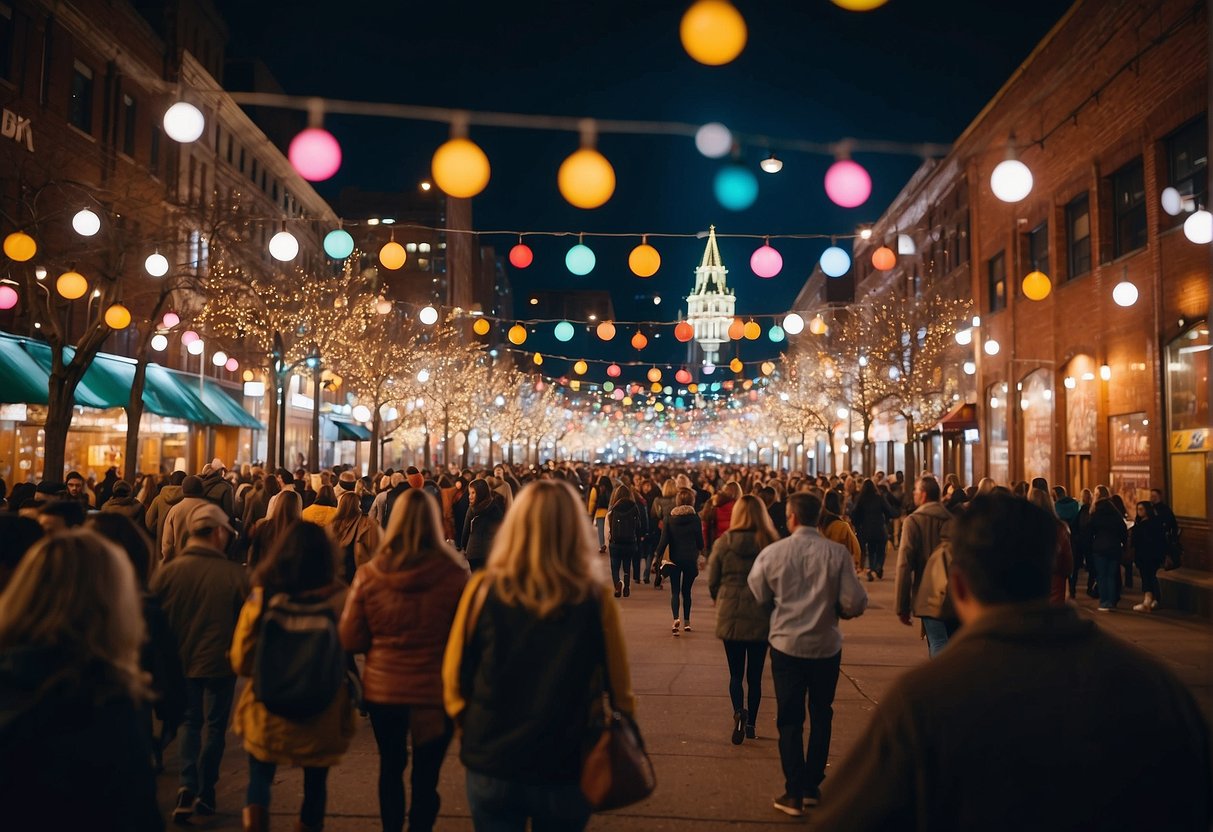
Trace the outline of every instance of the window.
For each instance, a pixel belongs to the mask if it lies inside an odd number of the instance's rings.
[[[234,142],[232,134],[229,133],[227,137],[226,159],[230,165],[233,161],[233,156]]]
[[[149,167],[153,175],[159,177],[160,173],[160,159],[161,129],[158,124],[152,127],[149,154]]]
[[[1048,228],[1047,220],[1027,235],[1027,257],[1028,271],[1039,271],[1050,275]]]
[[[137,110],[136,103],[132,97],[124,94],[122,101],[123,139],[122,152],[129,157],[133,157],[135,152],[135,134]]]
[[[987,416],[988,434],[987,443],[988,457],[986,474],[997,482],[1004,483],[1009,481],[1009,452],[1007,411],[1008,407],[1008,383],[1003,382],[990,385],[987,389]]]
[[[1143,163],[1139,157],[1112,175],[1113,257],[1117,258],[1145,246],[1147,238],[1147,228]]]
[[[1192,205],[1188,210],[1195,210],[1197,205],[1208,206],[1206,172],[1208,160],[1208,127],[1207,118],[1203,117],[1179,129],[1165,140],[1169,180],[1167,184],[1177,189],[1186,204],[1190,198]],[[1186,218],[1187,210],[1172,218],[1166,215],[1171,224],[1181,224]]]
[[[245,157],[245,150],[242,146],[239,151],[239,160],[238,169],[243,173],[245,169],[246,158]]]
[[[259,168],[257,159],[253,158],[251,165],[251,171],[250,176],[251,180],[255,185],[257,181]],[[243,157],[243,150],[242,152],[242,159]]]
[[[1066,207],[1066,218],[1068,237],[1068,266],[1067,279],[1072,279],[1089,272],[1091,268],[1091,251],[1090,228],[1089,195],[1084,192],[1069,203]]]
[[[71,86],[71,96],[69,108],[69,122],[83,132],[91,134],[92,123],[93,71],[85,64],[77,60],[74,64]]]
[[[1005,259],[1004,252],[1000,252],[988,261],[989,312],[996,312],[1006,307],[1006,290]]]
[[[0,78],[13,79],[13,65],[14,24],[12,8],[0,2]]]
[[[1204,322],[1183,333],[1167,346],[1166,393],[1169,461],[1170,487],[1168,498],[1175,513],[1180,516],[1204,519],[1208,516],[1207,495],[1207,475],[1208,455],[1213,445],[1210,439],[1210,419],[1208,383],[1210,343],[1208,322]]]

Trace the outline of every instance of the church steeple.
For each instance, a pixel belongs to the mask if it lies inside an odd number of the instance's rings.
[[[715,363],[718,359],[719,348],[727,338],[727,330],[733,319],[736,298],[727,286],[727,270],[724,265],[718,248],[714,225],[709,228],[708,242],[700,265],[695,271],[696,276],[694,289],[687,298],[688,306],[687,320],[693,325],[696,339],[703,351],[705,363]]]

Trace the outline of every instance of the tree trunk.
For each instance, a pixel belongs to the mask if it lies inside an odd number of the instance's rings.
[[[827,436],[828,451],[827,456],[827,474],[832,475],[836,473],[837,467],[837,462],[835,448],[835,429],[832,427],[828,427],[826,432]]]
[[[428,469],[432,469],[432,455],[431,434],[427,427],[424,433],[424,467]]]
[[[450,419],[448,410],[444,407],[443,418],[443,464],[449,468],[451,460],[450,437]]]
[[[147,363],[141,349],[139,359],[136,365],[130,393],[130,398],[126,409],[128,424],[125,447],[123,479],[133,485],[138,471],[139,429],[144,406],[142,395],[145,387]]]
[[[319,426],[320,420],[319,416],[320,412],[321,382],[319,368],[313,370],[313,406],[311,432],[309,439],[309,465],[311,473],[318,473],[321,469],[319,454],[320,431]]]
[[[913,420],[904,416],[906,423],[906,439],[905,448],[904,471],[908,478],[917,476],[918,469],[916,464],[917,460],[916,445],[916,435]]]
[[[465,429],[463,432],[464,434],[464,440],[461,453],[462,467],[465,468],[469,467],[470,441],[470,430]]]
[[[379,411],[380,404],[376,402],[372,412],[370,450],[368,464],[368,474],[373,475],[378,472],[381,447],[380,442],[380,437],[382,426]]]
[[[74,415],[74,393],[98,348],[93,348],[86,353],[88,361],[76,361],[83,354],[78,350],[69,364],[62,361],[62,349],[57,349],[52,345],[52,368],[49,379],[47,416],[45,427],[43,478],[60,483],[65,475],[66,438]]]
[[[266,473],[272,472],[281,466],[281,462],[277,457],[279,422],[279,397],[277,384],[273,383],[270,387],[266,395],[269,401],[267,406],[266,431],[267,440],[266,455]]]

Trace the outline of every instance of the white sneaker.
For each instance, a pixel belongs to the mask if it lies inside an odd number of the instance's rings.
[[[1147,613],[1152,611],[1152,607],[1148,603],[1144,602],[1133,605],[1132,610],[1139,612],[1145,612]]]
[[[1158,599],[1151,599],[1150,606],[1151,610],[1158,608],[1159,604]]]

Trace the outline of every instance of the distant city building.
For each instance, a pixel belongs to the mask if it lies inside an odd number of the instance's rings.
[[[728,330],[734,318],[736,297],[726,284],[728,271],[724,266],[719,252],[714,225],[709,228],[708,240],[701,263],[695,270],[695,285],[691,294],[686,298],[688,311],[687,319],[694,329],[695,339],[702,349],[704,364],[714,364],[718,362],[721,345],[729,340]]]

